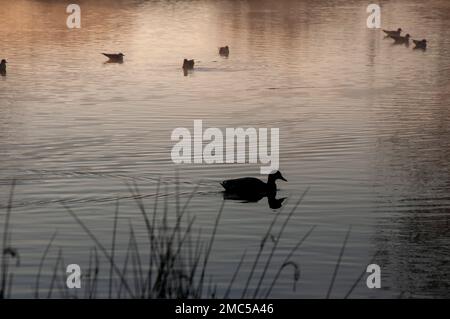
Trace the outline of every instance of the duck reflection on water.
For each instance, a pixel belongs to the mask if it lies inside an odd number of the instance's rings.
[[[226,200],[232,200],[241,201],[247,203],[255,203],[261,200],[262,198],[267,197],[268,202],[268,206],[272,209],[278,209],[282,207],[282,202],[288,197],[276,198],[275,194],[263,195],[251,197],[245,197],[235,194],[229,193],[225,191],[223,193],[223,198]]]

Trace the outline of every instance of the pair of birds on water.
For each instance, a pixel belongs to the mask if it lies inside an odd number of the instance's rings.
[[[410,34],[406,34],[405,36],[401,36],[402,29],[398,28],[397,30],[383,30],[387,37],[394,39],[394,43],[397,44],[404,44],[409,45]],[[427,46],[427,42],[426,38],[421,40],[413,40],[415,47],[414,49],[421,49],[425,50]]]
[[[274,209],[280,208],[285,198],[275,199],[277,190],[276,181],[279,179],[288,182],[282,175],[280,171],[277,171],[268,175],[268,179],[266,183],[256,178],[248,177],[226,180],[220,183],[225,188],[224,198],[229,199],[252,201],[257,201],[266,196],[268,199],[269,206]]]
[[[193,59],[184,59],[182,67],[184,71],[194,69],[194,67],[195,63]],[[226,57],[230,56],[229,55],[229,47],[227,46],[223,47],[220,47],[219,50],[219,55]]]

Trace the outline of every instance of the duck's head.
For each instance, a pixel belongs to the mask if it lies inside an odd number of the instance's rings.
[[[397,32],[401,32],[402,30],[403,29],[399,28],[398,27]]]
[[[276,171],[276,172],[269,175],[269,181],[273,181],[274,182],[279,179],[280,179],[287,182],[287,181],[282,175],[280,171]]]
[[[410,34],[406,34],[405,37],[407,39],[411,38],[410,37]]]
[[[4,59],[2,59],[0,63],[2,64],[6,64],[8,62]]]
[[[125,56],[123,53],[119,53],[118,56],[122,57]]]
[[[423,43],[427,43],[427,40],[425,39],[422,40]]]

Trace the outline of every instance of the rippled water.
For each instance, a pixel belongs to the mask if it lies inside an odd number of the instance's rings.
[[[279,197],[288,197],[282,214],[286,215],[306,188],[310,190],[288,226],[270,272],[277,271],[276,264],[313,225],[318,226],[293,257],[301,266],[301,278],[296,291],[292,291],[292,273],[285,271],[272,296],[277,297],[325,297],[348,226],[352,228],[331,297],[343,297],[377,251],[376,263],[382,268],[382,289],[366,289],[363,279],[351,297],[449,297],[450,278],[450,107],[450,37],[450,3],[446,1],[389,1],[382,5],[382,28],[395,29],[400,26],[415,38],[428,38],[429,47],[425,52],[393,44],[378,30],[366,29],[366,1],[112,1],[78,1],[82,10],[82,29],[67,30],[64,2],[19,0],[2,3],[0,58],[8,58],[8,75],[0,78],[0,204],[5,207],[12,178],[17,179],[12,220],[12,242],[21,254],[21,266],[15,270],[13,297],[31,297],[38,264],[52,232],[59,231],[44,272],[43,283],[49,280],[58,246],[63,249],[65,261],[86,267],[92,242],[61,206],[61,202],[71,206],[104,243],[110,242],[116,198],[120,198],[121,212],[119,246],[125,248],[129,221],[136,227],[137,237],[145,239],[142,218],[125,184],[136,179],[148,205],[153,205],[158,177],[167,183],[167,202],[174,207],[176,200],[176,174],[178,170],[181,202],[185,202],[197,184],[201,184],[188,209],[205,235],[210,233],[222,200],[220,180],[243,176],[259,176],[259,165],[174,165],[170,157],[172,130],[177,127],[192,128],[194,119],[202,119],[205,127],[275,127],[280,129],[280,167],[288,182],[279,182]],[[263,199],[257,203],[226,202],[208,270],[220,289],[226,287],[244,249],[253,257],[264,233],[276,213]],[[101,52],[124,52],[124,64],[106,64]],[[185,77],[180,67],[184,58],[196,59],[196,70]],[[218,57],[217,48],[228,43],[231,53],[228,58]],[[246,278],[239,278],[233,296],[239,296]]]

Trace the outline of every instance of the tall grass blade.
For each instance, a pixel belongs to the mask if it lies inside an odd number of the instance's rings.
[[[271,252],[267,260],[263,271],[261,275],[258,283],[253,295],[253,298],[256,298],[260,289],[261,285],[264,280],[266,274],[272,259],[275,253],[283,233],[288,223],[296,210],[300,204],[303,200],[309,190],[309,186],[303,193],[286,218],[279,231],[278,235],[277,235],[275,243],[273,244]]]
[[[284,260],[283,265],[285,265],[289,262],[293,255],[310,235],[316,227],[315,225],[314,225],[293,248]],[[271,284],[268,289],[264,298],[268,298],[279,277],[280,276],[283,269],[283,267],[280,267]]]
[[[38,271],[36,279],[35,288],[35,294],[34,294],[36,299],[39,299],[39,291],[40,279],[42,271],[43,265],[45,261],[49,251],[57,234],[57,231],[55,231],[52,236],[44,251],[44,253],[41,259],[39,264]]]
[[[63,204],[62,203],[63,206],[67,211],[75,220],[82,228],[94,242],[96,244],[113,267],[115,272],[118,274],[120,279],[128,293],[132,296],[134,296],[131,289],[122,274],[120,270],[114,262],[106,249],[99,241],[96,237],[89,229],[78,217],[69,207]]]
[[[15,178],[12,182],[10,193],[7,206],[5,220],[4,225],[2,245],[1,256],[1,265],[0,274],[1,278],[0,283],[0,299],[6,298],[6,292],[8,273],[8,262],[9,258],[7,253],[6,255],[6,251],[9,246],[9,233],[10,219],[12,208],[13,196],[16,183]]]
[[[350,225],[345,237],[339,256],[335,267],[333,275],[331,281],[326,297],[327,300],[330,297],[334,284],[340,265],[343,255],[345,249],[351,230],[352,226]]]

